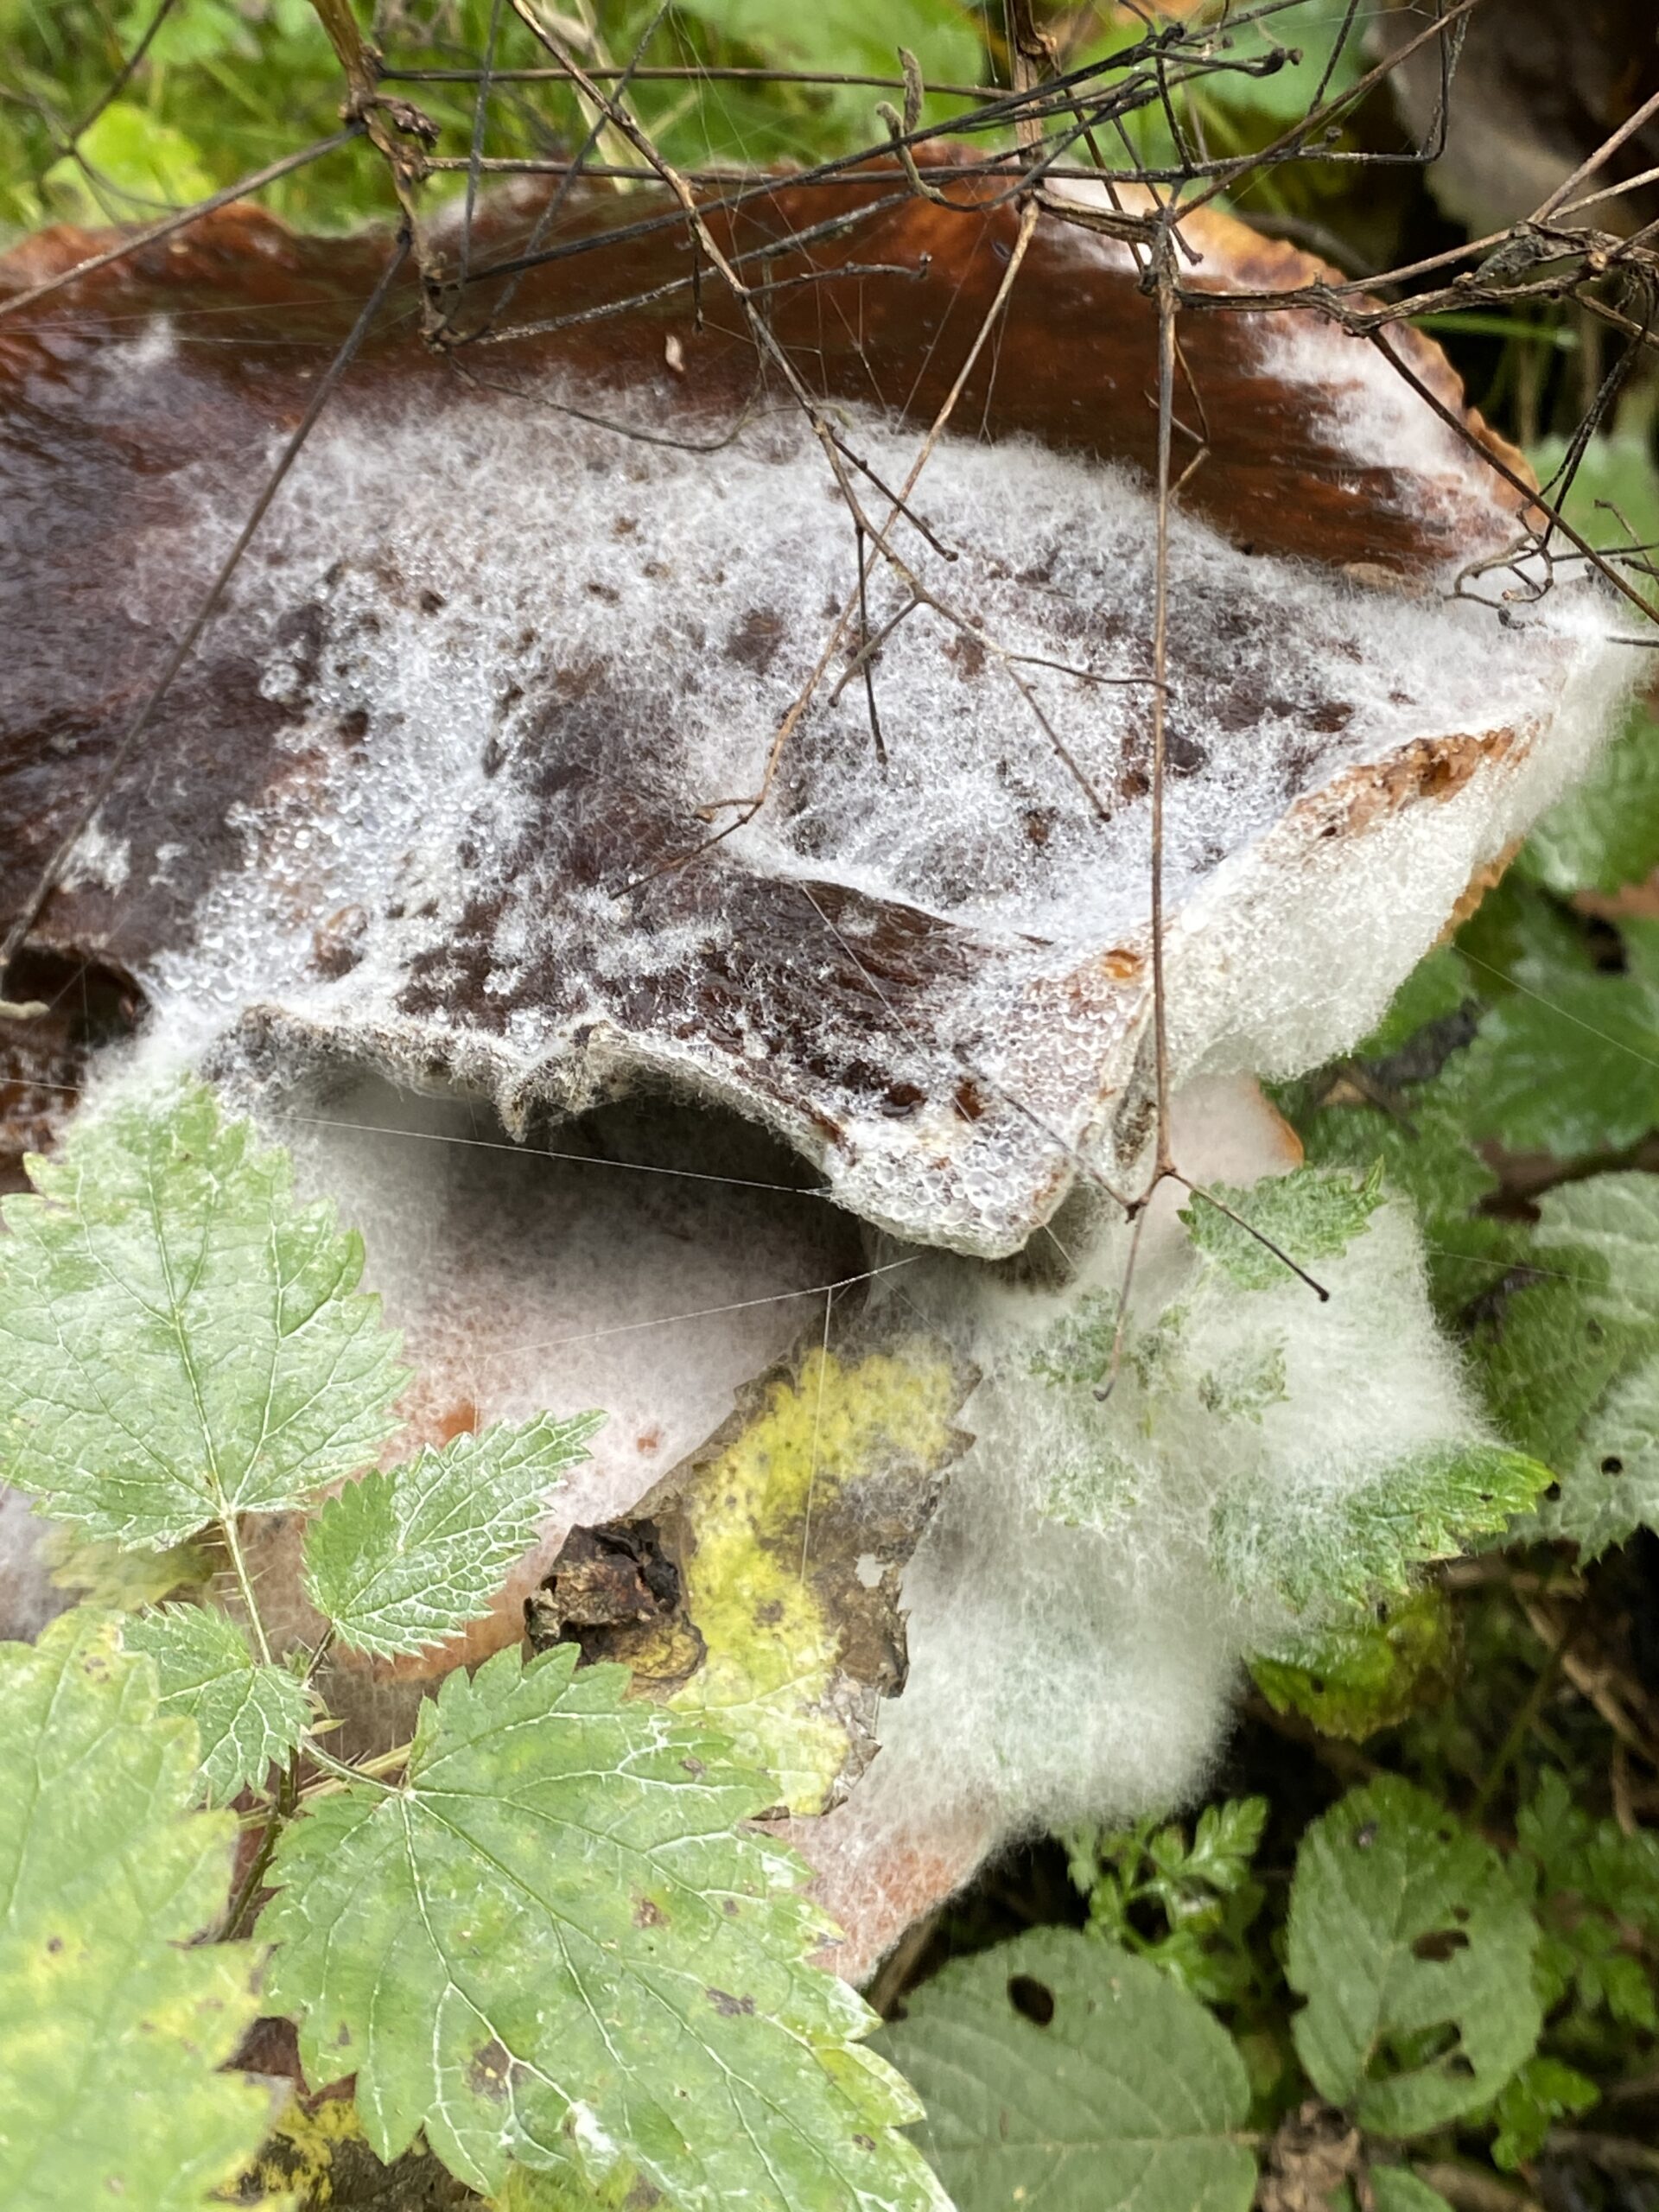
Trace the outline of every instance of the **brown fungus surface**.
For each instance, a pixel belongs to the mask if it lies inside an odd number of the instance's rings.
[[[838,617],[856,573],[855,532],[814,431],[745,321],[650,195],[575,195],[554,230],[564,257],[512,271],[533,203],[505,194],[480,223],[474,264],[518,281],[499,344],[500,275],[470,289],[447,355],[423,348],[404,287],[324,415],[206,634],[42,912],[36,944],[132,976],[164,1013],[189,1007],[199,1027],[492,1096],[511,1129],[664,1075],[766,1124],[808,1156],[851,1209],[904,1235],[987,1255],[1014,1249],[1061,1200],[1084,1156],[1122,1176],[1145,1139],[1154,316],[1134,260],[1076,189],[1042,214],[992,340],[982,351],[868,589],[872,646]],[[1348,1042],[1437,929],[1459,890],[1583,757],[1610,687],[1592,600],[1564,589],[1509,629],[1455,588],[1516,539],[1521,496],[1367,346],[1311,316],[1228,311],[1184,317],[1171,580],[1167,951],[1176,1071],[1293,1066]],[[13,524],[0,595],[10,650],[0,702],[0,918],[16,914],[128,727],[386,255],[383,238],[298,238],[252,209],[231,208],[0,323],[0,485]],[[941,207],[883,179],[753,191],[708,214],[713,234],[765,294],[772,333],[831,415],[876,520],[972,349],[1014,251],[1016,212],[945,166]],[[1192,283],[1230,293],[1318,277],[1317,265],[1210,212],[1191,223]],[[0,277],[15,289],[73,264],[92,241],[54,232],[18,251]],[[1405,333],[1413,372],[1450,407],[1460,395],[1432,344]],[[804,695],[765,807],[743,822],[777,731]],[[1365,945],[1363,977],[1327,959],[1333,937]]]

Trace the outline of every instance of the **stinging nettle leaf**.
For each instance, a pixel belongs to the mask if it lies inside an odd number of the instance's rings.
[[[561,1421],[543,1413],[519,1428],[499,1425],[481,1433],[460,1435],[441,1449],[423,1449],[411,1463],[365,1476],[323,1505],[307,1535],[305,1561],[307,1594],[348,1645],[377,1656],[411,1655],[447,1640],[487,1611],[507,1567],[534,1541],[550,1491],[564,1471],[588,1457],[584,1446],[606,1416],[591,1412]]]
[[[1389,2136],[1423,2134],[1490,2102],[1533,2052],[1542,2023],[1532,1970],[1539,1929],[1495,1853],[1467,1833],[1432,1796],[1390,1776],[1351,1793],[1306,1831],[1299,1851],[1290,1906],[1286,1979],[1308,2001],[1292,2023],[1296,2050],[1314,2087],[1331,2102],[1351,2108],[1363,2126]]]
[[[1590,1558],[1628,1537],[1638,1525],[1659,1523],[1659,1179],[1643,1173],[1609,1173],[1545,1193],[1533,1239],[1553,1272],[1537,1285],[1520,1289],[1509,1302],[1499,1340],[1486,1353],[1510,1426],[1530,1427],[1560,1471],[1560,1495],[1537,1506],[1540,1534],[1573,1540]]]
[[[859,2042],[875,2019],[846,1984],[806,1962],[830,1925],[800,1893],[803,1862],[761,1834],[737,1830],[773,1801],[775,1785],[731,1759],[723,1738],[696,1721],[626,1696],[626,1670],[605,1665],[575,1671],[575,1649],[561,1645],[528,1663],[502,1652],[470,1678],[456,1670],[423,1707],[404,1787],[358,1784],[321,1800],[283,1835],[270,1877],[280,1891],[260,1925],[276,1945],[270,2001],[299,2018],[306,2075],[316,2086],[353,2074],[365,2135],[383,2160],[397,2157],[418,2132],[458,2177],[485,2192],[503,2187],[512,2162],[599,2187],[626,2165],[686,2211],[945,2212],[938,2185],[896,2127],[918,2113],[904,2083]]]
[[[1214,1515],[1211,1541],[1218,1569],[1239,1586],[1269,1579],[1298,1611],[1323,1599],[1363,1606],[1381,1592],[1405,1593],[1416,1567],[1460,1554],[1471,1537],[1500,1533],[1551,1480],[1548,1468],[1521,1453],[1494,1445],[1448,1443],[1424,1447],[1404,1459],[1388,1462],[1355,1489],[1317,1499],[1262,1481],[1224,1499]]]
[[[1242,1218],[1236,1221],[1198,1196],[1179,1214],[1193,1241],[1232,1281],[1246,1289],[1271,1288],[1291,1279],[1291,1270],[1259,1239],[1263,1236],[1303,1266],[1340,1254],[1366,1227],[1372,1214],[1384,1203],[1382,1166],[1377,1162],[1361,1181],[1321,1169],[1300,1167],[1285,1175],[1267,1177],[1246,1189],[1217,1185],[1214,1195]]]
[[[381,1327],[378,1299],[355,1293],[364,1258],[359,1237],[337,1230],[331,1205],[296,1202],[285,1154],[257,1148],[250,1124],[222,1120],[211,1091],[189,1082],[156,1100],[124,1104],[73,1125],[58,1157],[29,1163],[36,1193],[0,1199],[8,1235],[0,1240],[0,1476],[36,1499],[41,1511],[117,1543],[163,1548],[238,1512],[291,1507],[364,1465],[391,1426],[389,1409],[405,1377],[395,1363],[397,1339]]]
[[[148,1654],[156,1662],[163,1715],[187,1715],[196,1725],[203,1789],[210,1803],[226,1804],[245,1785],[264,1786],[270,1764],[284,1763],[297,1744],[310,1719],[309,1700],[300,1680],[281,1665],[257,1663],[238,1624],[221,1611],[181,1603],[133,1617],[124,1624],[124,1643],[129,1650]]]
[[[0,1892],[9,1899],[0,1942],[0,2200],[10,2212],[54,2212],[119,2203],[149,2212],[203,2212],[257,2149],[270,2115],[265,2094],[219,2069],[260,2007],[254,1987],[259,1954],[250,1944],[193,1944],[226,1906],[236,1825],[227,1815],[190,1812],[198,1782],[194,1729],[159,1715],[150,1665],[121,1650],[116,1620],[79,1607],[48,1626],[36,1646],[0,1643],[0,1735],[6,1745],[8,1786],[0,1795]]]
[[[1256,2187],[1256,2162],[1240,2138],[1250,2102],[1245,2068],[1230,2038],[1198,2000],[1151,1964],[1073,1931],[1046,1927],[948,1966],[907,1996],[906,2018],[884,2028],[877,2042],[922,2096],[927,2118],[916,2133],[960,2212],[996,2212],[1024,2203],[1047,2212],[1090,2212],[1133,2205],[1137,2212],[1247,2212]]]

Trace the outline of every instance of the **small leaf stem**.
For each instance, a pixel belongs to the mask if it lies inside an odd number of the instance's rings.
[[[273,1664],[271,1649],[261,1617],[251,1580],[241,1547],[233,1514],[226,1514],[219,1522],[232,1568],[246,1612],[260,1662],[266,1665]]]

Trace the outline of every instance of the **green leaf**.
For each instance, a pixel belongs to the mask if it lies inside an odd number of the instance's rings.
[[[1286,1638],[1274,1651],[1251,1661],[1251,1674],[1274,1711],[1299,1713],[1324,1734],[1357,1742],[1398,1724],[1424,1703],[1451,1689],[1455,1650],[1454,1615],[1444,1592],[1426,1588],[1337,1618],[1312,1631]]]
[[[1542,2022],[1531,1970],[1538,1929],[1495,1853],[1467,1834],[1433,1796],[1387,1776],[1350,1794],[1306,1832],[1299,1853],[1290,1904],[1287,1980],[1308,2000],[1292,2024],[1297,2052],[1313,2085],[1329,2101],[1351,2107],[1363,2127],[1404,2138],[1428,2132],[1489,2102],[1534,2050]]]
[[[849,1986],[806,1962],[829,1926],[798,1891],[806,1870],[790,1850],[738,1826],[772,1802],[774,1785],[730,1759],[722,1738],[701,1724],[625,1695],[623,1669],[575,1669],[575,1649],[561,1645],[521,1668],[516,1652],[500,1653],[470,1679],[458,1669],[423,1709],[404,1786],[353,1785],[320,1802],[283,1835],[270,1878],[281,1891],[260,1925],[276,1943],[270,2001],[299,2018],[306,2077],[316,2087],[354,2073],[365,2135],[388,2161],[424,2129],[428,2144],[461,2180],[483,2191],[503,2186],[511,2161],[598,2186],[626,2164],[688,2212],[839,2212],[848,2205],[942,2212],[940,2192],[895,2126],[916,2115],[903,2083],[858,2043],[874,2018]]]
[[[1541,1198],[1533,1243],[1546,1277],[1510,1299],[1497,1341],[1484,1349],[1499,1418],[1548,1456],[1560,1472],[1560,1494],[1539,1504],[1536,1526],[1543,1535],[1574,1540],[1589,1557],[1623,1540],[1643,1522],[1659,1522],[1659,1178],[1631,1172],[1596,1176],[1553,1190]]]
[[[193,1729],[158,1717],[152,1669],[121,1650],[115,1620],[78,1608],[48,1626],[37,1646],[0,1643],[0,1738],[6,1745],[7,1786],[0,1795],[0,1891],[9,1903],[0,1937],[0,2200],[10,2212],[58,2212],[120,2203],[137,2212],[200,2212],[256,2152],[268,2121],[268,2099],[220,2068],[258,2009],[252,1947],[191,1942],[224,1910],[236,1832],[229,1815],[189,1813],[198,1783]]]
[[[1427,1026],[1457,1014],[1474,995],[1466,966],[1452,945],[1440,945],[1431,951],[1402,983],[1380,1025],[1353,1051],[1353,1058],[1375,1062],[1397,1054]]]
[[[1659,2025],[1659,2009],[1641,1948],[1659,1935],[1659,1837],[1643,1829],[1627,1836],[1612,1819],[1596,1820],[1577,1802],[1564,1776],[1547,1768],[1530,1802],[1521,1807],[1516,1818],[1517,1848],[1507,1863],[1511,1878],[1540,1921],[1542,1934],[1535,1976],[1544,2006],[1550,2011],[1570,1994],[1580,2016],[1604,2011],[1624,2026],[1651,2031]]]
[[[1408,2168],[1373,2164],[1369,2171],[1374,2212],[1453,2212],[1446,2197]]]
[[[1185,1879],[1202,1881],[1220,1892],[1230,1892],[1243,1885],[1265,1829],[1270,1807],[1266,1797],[1254,1796],[1206,1806],[1199,1815],[1192,1845],[1180,1861],[1180,1872]]]
[[[976,30],[955,0],[823,0],[806,10],[790,0],[687,0],[686,11],[779,65],[840,71],[864,68],[895,74],[899,46],[913,50],[926,76],[974,82],[984,60]],[[861,103],[867,114],[878,94],[873,92]]]
[[[89,177],[80,162],[67,156],[47,170],[41,183],[60,218],[92,222],[134,219],[136,200],[143,207],[187,206],[213,193],[215,181],[202,163],[197,147],[181,130],[157,118],[133,102],[116,99],[78,137],[79,152],[93,174]]]
[[[1247,1189],[1217,1185],[1213,1194],[1254,1229],[1304,1266],[1341,1253],[1364,1229],[1383,1198],[1380,1165],[1358,1183],[1343,1175],[1301,1166],[1283,1176],[1267,1177]],[[1197,1196],[1179,1214],[1195,1244],[1243,1288],[1271,1288],[1290,1278],[1290,1269],[1249,1230]]]
[[[40,1544],[40,1555],[48,1567],[53,1586],[76,1592],[85,1601],[112,1611],[129,1612],[158,1602],[181,1589],[199,1586],[212,1579],[213,1563],[205,1551],[194,1544],[181,1544],[161,1552],[130,1549],[93,1539],[73,1524],[60,1523],[46,1530]]]
[[[1579,975],[1552,970],[1541,980],[1529,968],[1487,1014],[1466,1058],[1471,1133],[1519,1153],[1542,1152],[1564,1160],[1628,1147],[1659,1123],[1659,991],[1639,975]]]
[[[512,2167],[503,2187],[489,2199],[489,2212],[635,2212],[653,2200],[641,2194],[632,2168],[622,2168],[598,2188],[570,2177],[536,2172],[518,2165]]]
[[[906,2017],[885,2029],[878,2041],[920,2094],[927,2113],[918,2136],[959,2212],[996,2212],[1026,2203],[1043,2212],[1092,2212],[1133,2205],[1137,2212],[1247,2212],[1256,2185],[1255,2161],[1239,2139],[1250,2102],[1245,2069],[1230,2037],[1195,1998],[1145,1961],[1066,1929],[1043,1928],[950,1965],[906,1997]]]
[[[1461,1554],[1471,1538],[1503,1532],[1551,1480],[1550,1469],[1523,1454],[1488,1444],[1447,1444],[1424,1447],[1408,1458],[1386,1463],[1355,1489],[1325,1500],[1317,1512],[1310,1511],[1308,1499],[1266,1479],[1223,1499],[1212,1522],[1212,1551],[1220,1572],[1238,1587],[1268,1578],[1299,1612],[1322,1598],[1364,1606],[1380,1593],[1408,1592],[1415,1568]]]
[[[1659,862],[1659,725],[1645,703],[1636,704],[1624,734],[1606,750],[1588,778],[1558,803],[1535,828],[1516,863],[1528,876],[1563,897],[1582,888],[1609,893],[1645,879]]]
[[[404,1379],[374,1298],[354,1294],[364,1258],[359,1237],[336,1230],[332,1205],[296,1203],[285,1154],[256,1148],[250,1124],[222,1121],[212,1093],[192,1083],[158,1100],[124,1105],[73,1124],[58,1156],[29,1162],[36,1194],[0,1200],[8,1236],[0,1239],[0,1476],[37,1498],[41,1510],[116,1543],[163,1548],[230,1515],[294,1506],[365,1464],[391,1426],[388,1410]]]
[[[1536,2157],[1554,2120],[1587,2111],[1599,2101],[1598,2084],[1570,2066],[1548,2056],[1533,2056],[1500,2092],[1493,2109],[1499,2130],[1492,2146],[1493,2163],[1504,2171],[1513,2171]]]
[[[1563,499],[1557,477],[1567,456],[1569,440],[1558,433],[1540,439],[1528,453],[1545,491],[1560,499],[1564,517],[1592,543],[1622,567],[1629,581],[1650,602],[1654,596],[1653,581],[1648,571],[1659,536],[1659,470],[1656,470],[1651,400],[1639,386],[1627,392],[1611,431],[1590,439]],[[1641,618],[1626,601],[1621,607],[1620,620],[1641,624]]]
[[[378,1656],[410,1655],[445,1641],[488,1610],[506,1568],[534,1541],[550,1491],[564,1471],[588,1457],[584,1446],[605,1417],[586,1413],[563,1421],[543,1413],[519,1428],[500,1425],[477,1434],[461,1434],[440,1450],[423,1449],[411,1464],[368,1474],[323,1505],[313,1522],[305,1543],[306,1593],[348,1645]]]
[[[163,1715],[188,1715],[198,1729],[202,1782],[209,1802],[226,1803],[245,1786],[264,1787],[270,1764],[285,1763],[309,1721],[309,1700],[301,1681],[283,1666],[257,1663],[238,1624],[221,1611],[194,1605],[172,1605],[126,1621],[124,1640],[129,1649],[146,1653],[156,1662]]]

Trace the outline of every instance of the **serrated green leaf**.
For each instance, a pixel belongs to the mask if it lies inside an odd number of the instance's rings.
[[[479,1434],[461,1434],[441,1449],[423,1449],[412,1463],[368,1474],[324,1504],[312,1522],[305,1545],[306,1593],[348,1645],[378,1656],[410,1655],[448,1639],[487,1611],[506,1569],[534,1541],[550,1492],[563,1471],[588,1457],[584,1446],[605,1417],[591,1412],[561,1421],[543,1413],[521,1427],[496,1426]]]
[[[1247,2212],[1256,2185],[1255,2159],[1238,2139],[1250,2103],[1245,2069],[1230,2037],[1202,2005],[1166,1975],[1128,1953],[1063,1929],[1044,1928],[951,1964],[907,1996],[906,2018],[885,2029],[877,2041],[921,2095],[927,2114],[918,2136],[960,2212],[997,2212],[1025,2203],[1041,2212],[1091,2212],[1132,2204],[1138,2212]]]
[[[163,1548],[230,1515],[294,1506],[365,1465],[391,1426],[389,1409],[405,1377],[395,1363],[397,1339],[380,1327],[378,1300],[355,1293],[364,1258],[359,1237],[337,1231],[332,1205],[296,1202],[285,1154],[256,1147],[251,1124],[222,1120],[212,1093],[193,1082],[152,1101],[126,1103],[73,1125],[58,1156],[29,1163],[36,1193],[0,1200],[9,1236],[0,1239],[0,1476],[37,1499],[41,1510],[119,1544]]]
[[[791,1851],[737,1825],[766,1808],[774,1785],[730,1759],[723,1739],[700,1723],[625,1695],[625,1670],[601,1665],[575,1672],[575,1649],[563,1645],[523,1666],[503,1652],[470,1679],[457,1670],[423,1708],[404,1787],[358,1785],[321,1800],[283,1835],[270,1876],[281,1891],[260,1926],[277,1943],[270,2000],[300,2019],[306,2076],[317,2086],[354,2073],[365,2134],[382,2159],[395,2158],[419,2131],[459,2178],[484,2191],[504,2185],[511,2161],[600,2184],[626,2164],[689,2212],[841,2212],[849,2206],[943,2212],[937,2184],[895,2127],[916,2110],[901,2082],[858,2043],[874,2018],[846,1984],[806,1963],[828,1925],[798,1891],[806,1869]]]
[[[1542,1197],[1533,1241],[1542,1275],[1511,1296],[1491,1341],[1480,1346],[1499,1419],[1552,1461],[1560,1475],[1559,1494],[1539,1503],[1535,1522],[1541,1535],[1573,1540],[1592,1558],[1659,1516],[1659,1177],[1632,1173],[1599,1175],[1559,1187]]]
[[[1287,1980],[1308,2001],[1292,2023],[1296,2050],[1313,2085],[1328,2101],[1352,2109],[1363,2126],[1392,2137],[1423,2134],[1489,2102],[1534,2050],[1542,2022],[1531,1968],[1539,1931],[1495,1853],[1466,1833],[1433,1796],[1387,1776],[1350,1794],[1306,1832],[1299,1853],[1290,1902]]]
[[[1537,823],[1516,863],[1529,877],[1562,896],[1586,888],[1609,894],[1645,878],[1659,862],[1659,726],[1644,702],[1637,703],[1624,733],[1611,744],[1589,775]]]
[[[1526,1511],[1551,1478],[1549,1468],[1520,1452],[1487,1444],[1448,1444],[1425,1447],[1406,1458],[1387,1463],[1356,1488],[1322,1500],[1318,1512],[1310,1512],[1308,1499],[1265,1480],[1222,1500],[1212,1522],[1212,1552],[1221,1573],[1238,1587],[1268,1580],[1298,1612],[1320,1599],[1364,1606],[1380,1593],[1408,1592],[1417,1567],[1461,1554],[1472,1538],[1502,1533],[1513,1517]]]
[[[1552,970],[1541,976],[1529,966],[1516,977],[1514,989],[1490,1009],[1468,1052],[1465,1071],[1471,1103],[1470,1131],[1517,1153],[1544,1153],[1566,1160],[1628,1147],[1659,1123],[1659,992],[1636,973],[1579,975]]]
[[[1264,1236],[1303,1266],[1340,1253],[1363,1231],[1383,1199],[1381,1167],[1376,1166],[1362,1181],[1305,1166],[1281,1176],[1267,1177],[1246,1189],[1217,1185],[1213,1194],[1242,1218],[1236,1221],[1197,1196],[1179,1214],[1194,1243],[1239,1287],[1250,1289],[1271,1288],[1292,1278],[1290,1269],[1259,1238]]]
[[[258,2147],[270,2110],[264,2094],[219,2069],[257,2010],[253,1947],[191,1943],[224,1910],[236,1829],[229,1816],[189,1812],[197,1789],[194,1732],[187,1722],[160,1718],[149,1664],[122,1652],[116,1620],[79,1608],[51,1624],[35,1646],[0,1643],[0,1739],[6,1745],[7,1786],[0,1795],[0,1891],[9,1903],[0,1936],[0,2194],[8,2212],[60,2212],[120,2203],[140,2212],[201,2212]]]
[[[310,1719],[309,1700],[301,1681],[283,1667],[257,1662],[238,1625],[221,1611],[194,1605],[171,1605],[128,1619],[123,1637],[128,1649],[148,1654],[156,1662],[163,1715],[186,1715],[197,1726],[202,1787],[209,1803],[226,1804],[245,1786],[263,1787],[270,1764],[285,1763]]]
[[[1443,1591],[1427,1588],[1327,1622],[1312,1631],[1294,1636],[1250,1662],[1256,1683],[1276,1712],[1298,1712],[1326,1735],[1357,1742],[1398,1724],[1428,1700],[1442,1695],[1451,1688],[1455,1644],[1453,1611]]]

